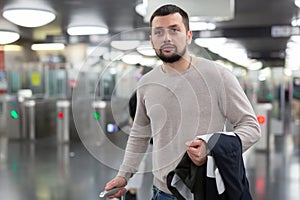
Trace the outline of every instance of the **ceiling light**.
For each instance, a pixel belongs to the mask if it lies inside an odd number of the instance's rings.
[[[156,56],[155,50],[153,48],[150,44],[148,45],[142,45],[138,47],[137,48],[136,50],[141,54],[145,56]]]
[[[300,26],[300,18],[298,17],[293,19],[292,20],[291,25],[294,26]]]
[[[197,38],[195,39],[195,43],[199,46],[203,47],[208,48],[216,46],[220,46],[224,45],[227,41],[227,38],[221,37],[217,38]]]
[[[253,59],[249,59],[248,64],[245,66],[250,70],[254,70],[252,71],[262,69],[263,65],[264,64],[260,61]]]
[[[191,21],[190,24],[190,29],[193,31],[209,30],[214,30],[216,28],[215,24],[208,22],[199,22]]]
[[[0,30],[0,44],[7,44],[12,43],[16,41],[20,38],[20,34],[16,32],[4,30]]]
[[[136,40],[124,40],[120,41],[111,41],[111,46],[116,49],[125,51],[130,50],[137,48],[140,43],[140,41]]]
[[[141,55],[137,54],[130,54],[123,56],[122,60],[124,63],[131,64],[131,65],[138,64],[143,58]]]
[[[18,25],[26,27],[37,27],[45,25],[53,21],[56,17],[53,11],[47,10],[43,10],[28,8],[12,8],[10,9],[5,9],[3,13],[3,17],[15,24]]]
[[[108,32],[108,28],[103,26],[84,25],[83,25],[81,26],[72,26],[68,27],[67,32],[70,35],[92,35],[103,34],[107,34]]]
[[[296,6],[300,8],[300,0],[295,0],[294,2]]]
[[[285,67],[290,69],[293,70],[299,70],[300,67],[299,62],[300,64],[300,59],[298,55],[299,54],[300,46],[300,36],[292,36],[289,41],[288,40],[286,51],[285,49],[286,54],[285,61]]]
[[[195,42],[199,46],[208,48],[211,52],[215,53],[228,60],[234,63],[238,64],[247,68],[251,70],[256,70],[262,68],[262,63],[256,60],[252,60],[248,58],[246,49],[240,44],[236,41],[225,38],[197,38],[196,37]]]
[[[144,0],[140,1],[135,7],[135,9],[136,13],[137,13],[142,16],[144,17],[148,14],[147,13],[148,0]]]
[[[300,36],[298,35],[294,35],[290,37],[290,40],[294,42],[300,43]]]
[[[63,50],[65,47],[66,46],[62,43],[42,43],[38,44],[33,44],[31,47],[32,50],[37,51],[50,51]]]
[[[4,45],[4,51],[8,52],[12,52],[21,51],[23,50],[23,47],[19,45]]]
[[[17,26],[14,24],[13,24],[5,19],[1,17],[0,18],[0,44],[7,44],[12,43],[16,41],[20,38],[19,30]]]
[[[140,62],[139,63],[143,66],[154,66],[156,64],[157,60],[156,58],[144,57],[140,60]]]

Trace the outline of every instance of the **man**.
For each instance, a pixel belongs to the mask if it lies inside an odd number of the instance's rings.
[[[192,57],[189,53],[187,48],[192,39],[192,32],[189,28],[189,21],[187,13],[175,5],[164,5],[156,10],[150,19],[151,33],[150,40],[157,55],[164,63],[160,66],[156,67],[139,81],[137,93],[137,108],[136,115],[127,145],[124,159],[117,176],[107,184],[105,189],[109,190],[115,187],[125,187],[128,179],[135,173],[143,154],[146,150],[151,136],[153,140],[153,173],[154,177],[153,200],[176,199],[168,189],[166,181],[167,174],[175,168],[186,151],[194,164],[198,166],[205,164],[207,159],[205,143],[201,140],[195,140],[195,136],[223,131],[225,121],[229,120],[234,126],[234,133],[240,137],[244,151],[253,145],[260,137],[260,129],[251,105],[235,77],[226,69],[211,61],[201,58]],[[109,198],[118,197],[125,193],[127,189],[123,188]]]

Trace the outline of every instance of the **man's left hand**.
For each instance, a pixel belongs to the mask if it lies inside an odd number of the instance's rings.
[[[195,165],[200,166],[204,164],[206,162],[207,158],[206,145],[204,141],[202,140],[191,140],[193,141],[186,142],[187,149],[187,153]]]

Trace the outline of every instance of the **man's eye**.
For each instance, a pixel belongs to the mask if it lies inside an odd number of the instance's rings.
[[[177,32],[179,30],[175,29],[171,29],[172,32]]]
[[[156,34],[154,35],[161,35],[163,32],[164,31],[158,30],[157,29],[154,33]]]

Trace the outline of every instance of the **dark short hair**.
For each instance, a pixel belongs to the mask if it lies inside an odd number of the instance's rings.
[[[167,4],[158,8],[152,15],[150,19],[150,26],[151,28],[153,19],[157,16],[165,16],[170,14],[179,13],[182,17],[183,22],[185,26],[187,32],[189,29],[189,18],[187,12],[182,9],[179,7],[175,5],[171,4]]]

